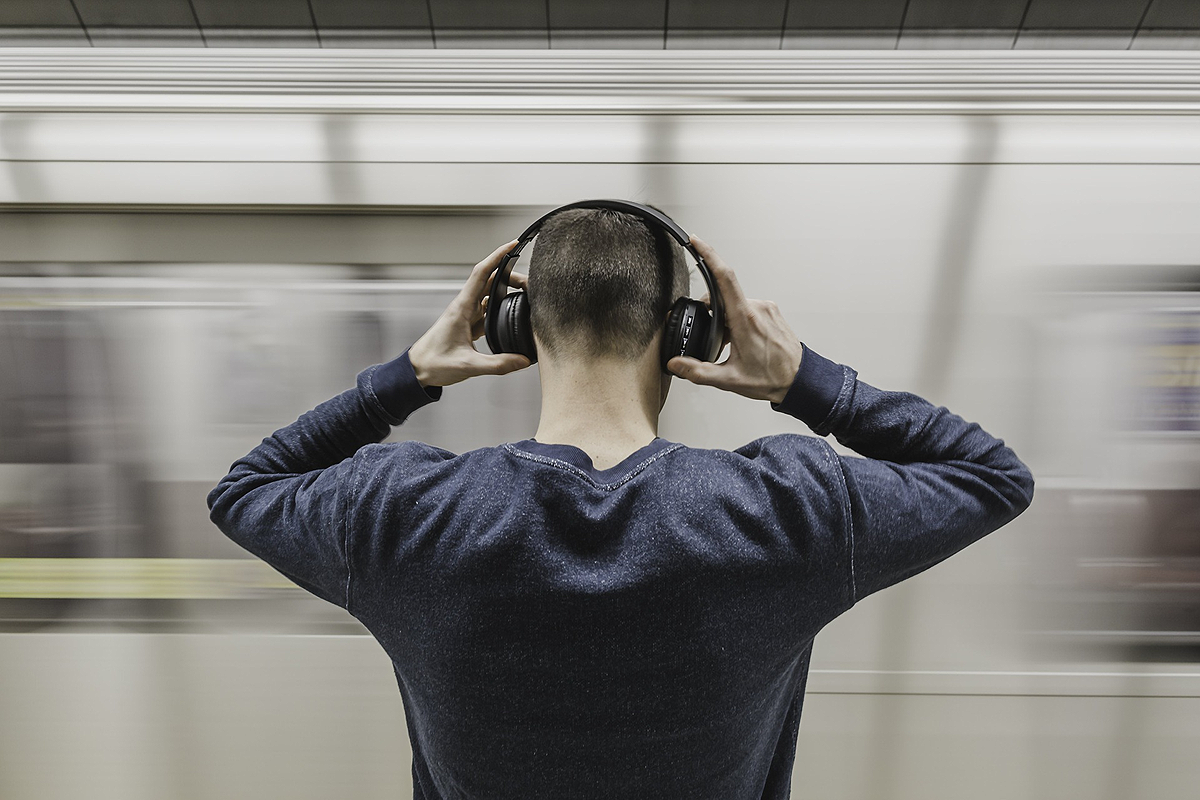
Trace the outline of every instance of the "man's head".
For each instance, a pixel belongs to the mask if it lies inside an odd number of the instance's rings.
[[[658,339],[674,300],[689,293],[688,268],[684,249],[666,232],[630,214],[607,209],[572,209],[557,213],[540,227],[528,269],[528,295],[531,326],[538,341],[539,357],[591,359],[602,358],[638,361]]]

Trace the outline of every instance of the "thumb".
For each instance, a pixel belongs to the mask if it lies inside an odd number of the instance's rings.
[[[670,372],[691,382],[701,385],[716,386],[719,380],[719,365],[699,360],[688,356],[675,356],[668,360],[667,367]]]
[[[473,358],[474,366],[480,374],[502,375],[528,367],[532,362],[525,356],[517,354],[494,354],[488,355],[479,353],[477,358]]]

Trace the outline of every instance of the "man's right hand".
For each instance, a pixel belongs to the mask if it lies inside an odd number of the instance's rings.
[[[697,384],[712,386],[754,399],[782,402],[796,375],[803,355],[803,344],[788,326],[775,302],[746,298],[733,271],[708,244],[693,235],[691,241],[712,272],[717,287],[724,302],[726,336],[730,349],[729,357],[721,363],[711,363],[684,356],[672,357],[667,364],[669,372]]]

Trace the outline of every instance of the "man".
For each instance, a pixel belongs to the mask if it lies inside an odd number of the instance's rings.
[[[440,398],[442,388],[480,374],[503,374],[529,365],[524,355],[477,353],[490,277],[512,241],[481,261],[440,319],[399,358],[361,371],[354,387],[262,441],[208,496],[213,519],[228,536],[316,595],[345,608],[368,628],[392,659],[411,736],[415,798],[787,798],[812,642],[817,632],[860,599],[928,568],[1016,517],[1033,498],[1033,477],[1012,450],[977,426],[912,394],[878,390],[800,343],[773,303],[745,298],[733,272],[705,242],[693,237],[724,299],[729,357],[719,364],[672,357],[667,367],[678,376],[765,402],[866,457],[840,457],[822,438],[786,433],[756,440],[735,451],[694,449],[656,436],[671,377],[660,369],[659,344],[671,302],[688,290],[681,247],[660,264],[651,231],[637,218],[604,208],[560,211],[542,226],[527,277],[514,273],[511,282],[528,290],[542,389],[542,415],[534,438],[457,455],[415,441],[377,444],[417,408]]]

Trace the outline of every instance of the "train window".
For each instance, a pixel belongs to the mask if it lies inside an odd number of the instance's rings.
[[[1039,513],[1051,533],[1042,547],[1047,606],[1039,642],[1104,661],[1196,661],[1200,649],[1200,292],[1143,285],[1060,294],[1042,326],[1041,357],[1045,363],[1044,436],[1056,475],[1039,484]]]
[[[359,370],[396,356],[423,333],[457,292],[467,265],[423,270],[421,280],[348,278],[346,269],[304,267],[302,271],[244,265],[232,280],[227,271],[190,269],[186,277],[149,273],[140,278],[79,276],[7,279],[0,316],[4,345],[0,350],[0,454],[0,631],[41,630],[53,626],[134,628],[140,630],[245,629],[296,632],[364,633],[356,620],[296,587],[221,535],[208,520],[204,498],[232,463],[270,431],[353,384]],[[457,387],[390,435],[391,440],[413,438],[456,451],[533,435],[539,406],[536,370],[517,375],[480,379]]]

